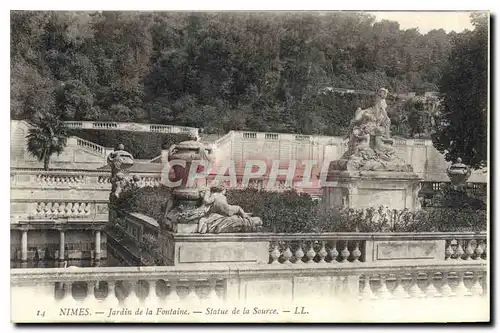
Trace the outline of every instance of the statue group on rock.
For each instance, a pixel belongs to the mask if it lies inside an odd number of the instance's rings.
[[[394,140],[390,136],[390,130],[391,122],[388,116],[386,98],[388,94],[388,89],[382,88],[377,92],[375,103],[372,107],[365,109],[358,108],[350,124],[348,135],[348,149],[337,163],[336,168],[349,171],[353,170],[366,171],[390,171],[411,172],[413,167],[395,155],[395,149],[393,148]]]

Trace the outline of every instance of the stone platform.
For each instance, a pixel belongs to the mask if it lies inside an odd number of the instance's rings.
[[[419,209],[418,192],[420,189],[421,178],[413,172],[375,171],[335,171],[329,171],[328,180],[323,186],[324,202],[327,207],[357,208],[364,208],[386,206],[392,209],[407,209],[412,210]]]
[[[161,231],[158,238],[163,258],[164,257],[168,265],[191,264],[218,264],[225,263],[254,264],[267,264],[269,261],[269,241],[266,234],[251,233],[239,234],[184,234]]]

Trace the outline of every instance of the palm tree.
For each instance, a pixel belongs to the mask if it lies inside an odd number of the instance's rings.
[[[55,153],[58,155],[62,153],[67,143],[68,133],[66,126],[59,118],[51,115],[44,115],[36,118],[31,122],[32,128],[29,129],[29,133],[27,136],[27,149],[29,153],[35,157],[41,162],[43,161],[45,170],[49,170],[49,164],[51,156]]]

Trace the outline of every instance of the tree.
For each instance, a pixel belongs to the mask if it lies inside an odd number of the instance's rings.
[[[434,145],[440,152],[445,153],[446,160],[453,161],[460,157],[467,164],[476,169],[486,166],[487,152],[488,66],[488,14],[470,15],[475,27],[474,31],[465,33],[457,38],[440,84],[440,92],[442,96],[443,111],[436,123],[436,130],[432,137]]]
[[[41,162],[43,161],[45,170],[49,170],[49,165],[50,159],[53,154],[61,154],[67,143],[68,132],[63,122],[62,122],[57,118],[51,115],[42,115],[37,117],[30,123],[33,127],[29,129],[29,133],[27,136],[27,149],[29,153],[35,157]]]

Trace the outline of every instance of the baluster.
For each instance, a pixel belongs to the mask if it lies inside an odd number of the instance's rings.
[[[483,249],[483,244],[478,240],[476,244],[475,253],[475,260],[482,260],[482,255],[484,250]]]
[[[158,298],[156,292],[156,280],[146,280],[146,282],[148,286],[148,293],[143,302],[148,306],[154,308],[158,303]]]
[[[58,210],[58,216],[59,216],[63,217],[65,214],[66,209],[66,205],[65,203],[61,203]]]
[[[136,290],[139,286],[139,285],[138,281],[128,281],[131,283],[130,290],[129,294],[124,298],[123,303],[125,307],[133,307],[137,305],[138,302],[139,304],[140,299],[138,294]],[[123,286],[125,286],[125,282],[124,281]]]
[[[72,291],[72,283],[70,282],[66,282],[63,287],[64,289],[64,296],[62,300],[61,300],[64,305],[65,306],[70,307],[77,304],[76,300],[73,298]]]
[[[367,300],[374,299],[378,298],[373,294],[372,289],[370,283],[370,277],[372,277],[368,274],[365,274],[364,277],[364,286],[361,295],[362,299]]]
[[[336,247],[336,240],[334,240],[332,244],[332,246],[329,252],[330,254],[331,259],[330,263],[337,263],[337,258],[339,254],[339,253]]]
[[[479,271],[475,271],[477,272],[474,272],[473,280],[473,284],[470,291],[471,291],[472,295],[476,296],[480,296],[483,295],[483,289],[480,282],[480,277],[481,273]]]
[[[44,216],[48,216],[52,215],[52,204],[51,202],[47,202],[45,206],[45,209]]]
[[[340,297],[345,297],[345,294],[343,289],[344,285],[344,281],[345,277],[343,276],[337,276],[335,280],[335,294]]]
[[[91,306],[95,304],[95,302],[98,302],[97,298],[95,296],[95,291],[96,281],[88,281],[87,284],[87,295],[84,301],[90,305]]]
[[[291,259],[293,255],[291,251],[289,243],[287,241],[286,246],[286,248],[284,252],[283,253],[283,258],[285,259],[284,264],[289,264],[291,263],[290,259]]]
[[[188,293],[185,299],[187,301],[194,301],[199,299],[196,293],[195,286],[195,281],[189,281],[187,282],[188,286]]]
[[[459,260],[463,260],[462,257],[464,255],[464,251],[461,244],[462,243],[461,240],[457,240],[457,247],[455,251],[456,259]]]
[[[79,206],[78,215],[82,216],[83,214],[84,216],[85,208],[85,203],[80,203]]]
[[[91,203],[86,203],[85,206],[84,211],[85,215],[89,215],[90,213],[91,207]]]
[[[425,290],[426,295],[432,297],[438,296],[439,294],[438,290],[435,288],[434,284],[434,280],[435,272],[427,272],[427,286]]]
[[[448,246],[446,247],[445,254],[445,260],[447,260],[451,259],[454,253],[454,251],[451,245],[451,241],[447,241]]]
[[[359,241],[355,241],[355,247],[352,253],[353,259],[353,261],[351,262],[358,263],[360,262],[359,259],[361,255],[361,252],[359,248]]]
[[[180,300],[179,295],[178,297],[177,289],[178,283],[177,279],[171,279],[169,280],[170,284],[170,290],[169,294],[165,297],[165,300],[171,302],[176,302]]]
[[[314,263],[314,257],[316,256],[316,252],[315,252],[313,247],[314,243],[314,241],[310,241],[310,244],[309,249],[306,254],[308,260],[309,261],[305,262],[309,264]]]
[[[465,273],[464,271],[461,271],[457,273],[458,277],[458,284],[456,288],[455,289],[455,294],[458,296],[463,296],[470,295],[470,293],[466,287],[464,283],[464,279]]]
[[[350,255],[350,251],[348,249],[348,241],[345,241],[345,244],[343,249],[340,254],[341,254],[342,258],[341,263],[345,263],[348,262],[348,259]]]
[[[302,245],[300,241],[298,243],[298,247],[295,253],[296,260],[295,263],[298,264],[303,264],[302,258],[304,257],[304,253],[302,249]]]
[[[472,245],[473,242],[476,243],[472,240],[466,240],[467,244],[465,251],[465,260],[471,260],[473,255],[474,255],[474,249]]]
[[[67,217],[71,216],[73,205],[72,203],[68,203],[65,208],[64,216]]]
[[[410,297],[410,296],[406,291],[403,286],[402,281],[403,274],[401,273],[397,273],[396,276],[396,287],[393,292],[393,295],[397,298],[401,299]]]
[[[74,203],[72,210],[72,216],[76,216],[78,215],[79,207],[79,203]]]
[[[378,296],[383,299],[387,299],[392,298],[392,296],[388,289],[386,284],[387,276],[385,275],[381,275],[379,276],[380,280],[380,287],[378,291]]]
[[[411,284],[412,284],[408,291],[410,296],[414,298],[426,296],[424,294],[418,285],[418,273],[416,272],[412,272],[411,275]]]
[[[219,298],[216,292],[216,284],[217,280],[215,278],[211,278],[208,280],[209,284],[209,292],[206,299],[211,303],[215,302],[219,300]]]
[[[486,243],[484,242],[479,243],[479,241],[475,251],[476,253],[476,260],[483,260],[483,254],[487,253],[486,252]]]
[[[55,202],[52,207],[52,212],[51,212],[53,216],[57,217],[59,212],[59,203],[57,202]]]
[[[442,273],[442,285],[440,289],[440,291],[441,295],[447,297],[447,296],[451,296],[453,293],[451,288],[449,284],[449,272],[446,271]]]
[[[278,248],[278,242],[275,242],[274,245],[273,249],[270,254],[272,260],[271,263],[274,264],[279,264],[279,258],[281,254]]]
[[[321,244],[321,248],[319,252],[318,251],[319,259],[319,263],[325,263],[325,258],[328,254],[325,248],[325,241],[322,241]]]
[[[45,213],[45,204],[44,202],[40,202],[36,204],[38,205],[37,206],[35,212],[35,216],[39,217],[44,215]]]

